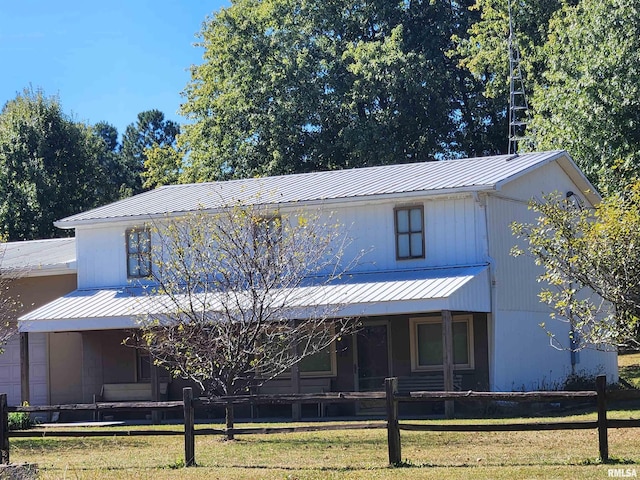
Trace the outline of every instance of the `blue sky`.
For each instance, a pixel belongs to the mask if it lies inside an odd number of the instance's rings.
[[[58,95],[64,111],[78,120],[93,124],[103,120],[113,124],[121,135],[128,124],[134,122],[139,112],[155,108],[164,112],[166,117],[184,123],[177,112],[182,99],[180,94],[189,80],[189,67],[202,61],[202,49],[194,46],[203,21],[207,16],[230,4],[230,0],[111,0],[104,2],[72,0],[0,0],[0,107],[26,87],[42,88],[47,95]]]

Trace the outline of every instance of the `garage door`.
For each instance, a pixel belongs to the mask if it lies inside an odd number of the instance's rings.
[[[30,396],[32,405],[44,405],[48,404],[47,357],[46,333],[29,333],[30,374]],[[7,393],[8,405],[19,405],[21,398],[20,371],[20,345],[19,336],[15,335],[6,346],[4,353],[0,355],[0,393]]]

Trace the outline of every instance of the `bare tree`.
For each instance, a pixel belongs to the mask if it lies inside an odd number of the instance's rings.
[[[259,206],[232,205],[215,213],[198,211],[181,218],[156,221],[146,233],[137,236],[134,251],[149,252],[151,260],[148,272],[153,281],[145,289],[149,296],[142,301],[152,301],[154,313],[146,315],[140,322],[142,343],[149,351],[155,363],[168,369],[173,376],[188,379],[198,384],[206,396],[237,394],[284,373],[301,360],[325,350],[340,337],[355,330],[357,322],[353,319],[341,319],[338,314],[345,301],[334,284],[360,261],[363,252],[352,249],[345,227],[329,216],[318,213],[289,212],[283,213]],[[349,259],[346,252],[354,252]]]
[[[4,348],[9,340],[18,333],[16,320],[16,316],[22,305],[19,299],[11,291],[11,284],[25,273],[20,270],[10,269],[3,268],[4,258],[6,248],[3,244],[0,248],[0,354],[4,352]]]

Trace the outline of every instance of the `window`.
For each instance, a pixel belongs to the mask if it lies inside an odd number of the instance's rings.
[[[442,370],[443,362],[442,320],[438,317],[410,319],[410,333],[412,370]],[[454,368],[459,369],[472,369],[474,365],[473,354],[473,343],[472,318],[470,314],[463,316],[454,316],[452,325],[453,335],[453,346]]]
[[[336,376],[336,358],[335,341],[332,344],[324,349],[302,359],[299,363],[300,377],[326,376]]]
[[[147,227],[142,229],[135,229],[127,230],[126,234],[127,240],[127,276],[130,278],[143,278],[151,276],[151,244],[150,231]]]
[[[282,225],[280,217],[276,216],[255,216],[251,221],[251,227],[250,238],[251,244],[249,245],[256,258],[261,258],[269,264],[277,261],[279,252],[279,248],[282,231]]]
[[[395,209],[396,252],[397,259],[402,259],[425,258],[424,249],[423,206],[414,206],[416,207],[398,208]]]
[[[337,376],[337,355],[336,340],[334,340],[327,346],[317,351],[313,354],[304,357],[297,362],[301,378]],[[269,351],[288,349],[293,348],[287,337],[287,327],[280,331],[280,334],[264,336],[261,341],[262,342],[269,345]],[[276,377],[281,379],[286,378],[290,378],[292,369],[288,369]],[[332,337],[335,337],[335,326],[331,324],[330,337],[325,336],[325,342]],[[316,349],[320,343],[320,339],[313,338],[309,341]],[[257,378],[264,378],[264,372],[259,365],[257,368]],[[263,352],[263,354],[269,355],[269,352]],[[302,343],[308,340],[303,338]],[[272,333],[278,333],[273,330]]]
[[[143,352],[137,349],[136,351],[137,361],[137,367],[136,376],[137,382],[151,382],[151,360],[150,356],[148,352]]]
[[[280,217],[257,217],[253,223],[253,241],[262,248],[273,248],[277,246],[280,240],[280,236],[282,232],[282,225]]]

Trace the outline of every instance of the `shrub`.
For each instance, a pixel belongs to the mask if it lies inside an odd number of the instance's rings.
[[[9,430],[20,430],[29,428],[35,424],[29,413],[25,412],[10,412],[8,415],[8,422]],[[28,402],[24,402],[22,406],[28,406]]]
[[[590,391],[595,390],[596,386],[596,378],[597,374],[589,373],[581,371],[583,372],[573,373],[568,375],[564,382],[562,390],[569,391]]]

